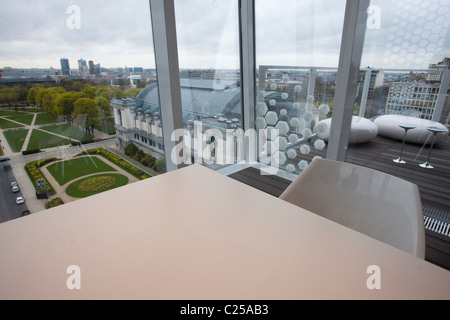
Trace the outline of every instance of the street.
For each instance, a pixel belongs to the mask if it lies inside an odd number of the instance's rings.
[[[9,164],[8,162],[2,162],[0,166],[0,223],[8,221],[22,217],[22,211],[28,210],[26,202],[20,205],[16,204],[16,198],[22,195],[21,189],[18,193],[12,193],[11,182],[16,181],[14,174],[12,170],[6,171],[3,168]]]

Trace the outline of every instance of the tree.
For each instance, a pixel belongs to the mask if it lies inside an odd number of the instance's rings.
[[[155,164],[157,172],[161,173],[165,173],[166,171],[166,166],[165,159],[163,156],[155,161]]]
[[[59,117],[63,117],[67,123],[71,124],[72,122],[72,111],[73,113],[75,103],[78,99],[78,98],[75,92],[66,92],[59,95],[58,96],[55,100],[54,104],[55,104],[54,110],[57,116]]]
[[[111,116],[112,112],[111,107],[109,100],[101,96],[97,96],[94,100],[96,103],[99,109],[99,116],[102,126],[102,130],[105,130],[107,118]]]
[[[36,93],[38,89],[39,88],[34,86],[30,88],[27,95],[27,100],[28,104],[32,105],[36,103],[35,100]]]
[[[82,92],[83,92],[83,96],[86,98],[94,99],[95,98],[97,94],[98,88],[89,85],[85,85],[85,86]]]
[[[11,88],[4,88],[0,90],[0,103],[3,104],[9,104],[10,106],[16,103],[18,99],[19,95],[18,92],[17,92]]]
[[[57,114],[55,110],[54,111],[55,105],[55,101],[59,95],[64,93],[65,89],[61,87],[52,87],[54,88],[50,88],[46,89],[46,92],[42,95],[42,99],[41,104],[44,109],[45,110],[50,113],[55,115]]]
[[[84,127],[85,131],[93,137],[94,137],[94,126],[98,123],[99,109],[96,103],[93,99],[87,98],[81,98],[76,101],[74,105],[74,109],[72,113],[72,117],[77,125]]]

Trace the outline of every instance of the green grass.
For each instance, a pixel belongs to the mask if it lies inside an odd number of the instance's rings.
[[[115,169],[108,165],[104,162],[96,157],[83,157],[69,160],[63,162],[59,162],[51,165],[47,167],[48,170],[61,186],[72,180],[82,177],[86,175],[97,173],[106,172],[116,171]]]
[[[10,110],[0,109],[0,116],[13,116],[17,115],[22,114],[21,112],[17,112]]]
[[[34,117],[34,114],[28,114],[26,115],[22,115],[8,116],[7,119],[16,121],[26,125],[31,125]]]
[[[46,111],[42,109],[38,108],[28,107],[24,110],[27,112],[40,113],[46,113]]]
[[[41,131],[37,129],[34,129],[31,135],[30,140],[27,147],[27,150],[43,149],[66,145],[72,144],[70,140],[59,137],[52,134]]]
[[[18,129],[20,130],[7,131],[3,132],[4,135],[7,141],[13,152],[20,152],[23,146],[23,144],[25,140],[28,133],[28,129]]]
[[[42,128],[40,129],[65,136],[69,138],[70,138],[81,141],[89,140],[93,139],[91,137],[80,130],[68,124],[63,124],[59,125],[53,125],[48,127]]]
[[[0,118],[0,129],[4,129],[15,128],[23,127],[23,125],[13,122],[10,121],[3,118]]]
[[[38,113],[35,121],[35,125],[51,124],[60,122],[56,117],[48,113]]]
[[[88,177],[78,180],[71,184],[66,188],[66,193],[70,196],[77,198],[83,198],[87,197],[113,189],[119,187],[126,185],[129,181],[127,177],[119,174],[105,174],[101,175],[97,175],[89,177]],[[112,177],[116,179],[116,183],[115,185],[105,189],[100,190],[96,192],[84,192],[78,189],[78,186],[83,182],[99,176],[108,176]]]

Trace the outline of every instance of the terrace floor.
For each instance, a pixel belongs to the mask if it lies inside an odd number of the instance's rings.
[[[446,235],[435,231],[435,225],[440,222],[450,224],[450,137],[440,144],[433,147],[430,162],[435,169],[424,169],[418,165],[425,162],[429,151],[429,146],[422,149],[422,145],[405,144],[402,158],[408,163],[404,164],[396,164],[391,160],[398,158],[402,142],[378,136],[372,141],[368,143],[349,146],[346,161],[355,164],[378,170],[402,178],[418,185],[420,190],[426,224],[426,260],[450,271],[450,233]],[[261,175],[259,170],[255,168],[248,168],[230,175],[230,177],[274,196],[279,197],[292,181],[277,176],[269,175]],[[326,157],[326,150],[318,151],[311,147],[311,154],[287,161],[296,165],[301,160],[310,161],[315,155]]]

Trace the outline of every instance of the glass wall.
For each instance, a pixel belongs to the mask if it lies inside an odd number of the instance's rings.
[[[220,168],[224,165],[234,163],[235,157],[226,160],[225,146],[228,133],[234,141],[233,131],[242,128],[242,112],[240,66],[239,35],[239,13],[238,0],[224,1],[188,1],[176,0],[175,4],[182,104],[183,122],[192,137],[192,160],[209,166],[213,168]],[[198,139],[193,138],[203,134],[203,143]]]
[[[257,75],[257,87],[255,117],[255,129],[265,131],[260,151],[260,160],[265,163],[275,165],[292,174],[297,174],[304,170],[314,157],[326,157],[327,142],[317,134],[329,132],[330,123],[318,123],[331,117],[332,113],[345,7],[345,1],[285,1],[281,7],[276,1],[258,0],[255,3],[255,34]],[[278,134],[270,135],[271,129],[277,129]]]
[[[360,109],[354,122],[365,122],[364,126],[360,126],[361,131],[357,134],[357,123],[354,123],[350,135],[356,138],[348,146],[347,161],[392,174],[417,184],[420,190],[425,216],[436,212],[448,212],[443,216],[450,223],[450,207],[449,196],[450,174],[448,158],[450,147],[448,134],[450,109],[448,100],[449,84],[448,70],[450,66],[450,49],[449,45],[450,33],[450,2],[438,0],[425,2],[417,1],[382,1],[372,0],[368,12],[368,20],[362,59],[359,86],[359,95],[356,104]],[[378,130],[375,134],[371,133],[372,128]]]
[[[158,113],[147,94],[156,83],[156,75],[149,5],[148,1],[116,1],[106,3],[102,1],[55,1],[33,2],[20,0],[9,4],[3,2],[0,14],[0,27],[2,31],[0,50],[0,148],[1,167],[1,192],[2,205],[0,222],[18,218],[29,211],[33,213],[148,177],[156,171],[164,172],[164,167],[158,159],[164,155]],[[99,174],[98,178],[87,182],[84,189],[79,185],[91,174]],[[127,160],[128,165],[121,165],[119,156]],[[100,175],[104,171],[116,172],[108,176]],[[87,157],[87,153],[96,157]]]

